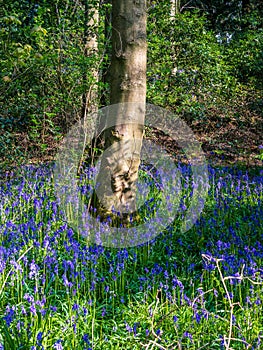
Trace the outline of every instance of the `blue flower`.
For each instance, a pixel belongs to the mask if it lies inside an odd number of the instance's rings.
[[[78,310],[79,306],[77,303],[74,303],[72,307],[73,312],[74,310]]]
[[[82,338],[85,343],[90,344],[90,342],[88,334],[84,334]]]
[[[10,309],[10,306],[7,306],[7,315],[2,318],[6,321],[7,328],[8,326],[9,328],[11,324],[15,317],[15,306],[12,306]]]
[[[188,332],[184,332],[183,336],[187,338],[192,342],[193,338],[192,339],[192,334]]]
[[[63,350],[62,341],[63,340],[58,340],[58,342],[57,340],[53,346],[54,349],[59,350]]]
[[[130,333],[134,332],[133,331],[133,327],[132,329],[127,322],[125,322],[126,330]]]

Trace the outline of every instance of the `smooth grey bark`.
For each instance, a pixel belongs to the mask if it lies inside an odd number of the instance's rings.
[[[106,150],[102,158],[100,171],[97,180],[98,185],[97,194],[99,194],[99,216],[104,217],[110,215],[113,210],[119,213],[123,223],[136,209],[136,197],[135,192],[140,160],[140,152],[142,144],[146,96],[146,69],[147,51],[146,28],[146,0],[112,0],[112,52],[110,72],[110,99],[111,105],[115,105],[114,110],[106,120],[105,143]]]
[[[97,56],[98,51],[97,29],[99,18],[98,4],[90,4],[89,0],[85,0],[84,3],[85,18],[86,18],[84,34],[84,55],[88,57]],[[90,72],[94,81],[90,85],[89,89],[83,94],[82,99],[82,113],[81,117],[84,119],[91,113],[96,112],[98,108],[98,94],[97,90],[98,76],[98,69],[94,66],[90,68]],[[83,79],[85,85],[88,80],[88,72],[84,72]]]
[[[173,19],[176,13],[176,0],[170,0],[170,15],[171,19]]]

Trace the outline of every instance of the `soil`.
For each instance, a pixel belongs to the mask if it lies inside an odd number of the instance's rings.
[[[205,119],[192,120],[188,117],[181,116],[193,132],[196,138],[200,142],[203,151],[208,162],[214,165],[239,165],[245,167],[263,167],[262,157],[260,160],[260,150],[259,146],[263,144],[263,99],[253,93],[244,101],[237,101],[236,105],[229,107],[220,109],[208,108]],[[26,131],[16,133],[15,137],[17,145],[21,146],[23,162],[34,164],[53,161],[59,148],[62,138],[57,139],[50,134],[42,135],[39,142],[30,140]],[[175,141],[171,137],[156,129],[146,131],[146,138],[150,139],[157,144],[165,148],[168,153],[179,157],[183,162],[185,158]],[[15,165],[10,163],[9,166]]]

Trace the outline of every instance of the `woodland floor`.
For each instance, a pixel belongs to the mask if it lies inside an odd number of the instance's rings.
[[[255,96],[253,94],[244,101],[238,101],[233,105],[215,109],[211,108],[206,110],[206,114],[203,118],[199,118],[195,120],[190,116],[182,116],[182,118],[192,130],[196,138],[202,146],[202,149],[208,162],[216,166],[230,165],[236,165],[242,167],[263,167],[263,160],[259,158],[260,152],[259,146],[263,144],[263,100],[260,95]],[[26,131],[16,133],[15,137],[17,145],[21,148],[22,153],[25,154],[24,162],[34,164],[46,162],[50,162],[54,159],[62,138],[56,139],[50,133],[42,134],[37,140],[32,141]],[[159,130],[155,129],[147,133],[146,131],[146,138],[150,139],[157,144],[165,148],[168,153],[174,155],[179,155],[179,159],[183,159],[182,154],[176,143],[170,136],[165,134]],[[45,149],[40,147],[45,143]]]

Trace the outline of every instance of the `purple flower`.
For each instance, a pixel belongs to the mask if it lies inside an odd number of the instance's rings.
[[[260,305],[261,303],[261,302],[260,298],[257,298],[255,302],[256,305]]]
[[[102,316],[103,318],[106,314],[106,311],[105,306],[102,310]]]
[[[83,313],[85,317],[88,313],[88,312],[87,308],[83,307]]]
[[[21,308],[22,315],[26,315],[27,313],[25,308],[23,304],[22,303]]]
[[[69,282],[67,277],[65,273],[64,273],[62,277],[64,284],[66,287],[72,288],[73,284],[74,283]]]
[[[133,330],[129,325],[127,322],[125,322],[126,330],[130,333],[134,332],[133,331]]]
[[[63,347],[61,343],[63,341],[59,340],[58,341],[57,340],[53,346],[54,349],[59,350],[63,350]]]
[[[39,332],[37,335],[37,345],[40,346],[42,345],[43,333],[44,332]]]
[[[10,326],[15,316],[15,306],[12,306],[10,309],[10,306],[7,306],[7,312],[6,316],[3,317],[3,318],[6,322],[7,327],[11,327]]]
[[[44,307],[46,301],[46,297],[44,296],[42,300],[38,300],[36,301],[36,305],[37,305],[42,308]]]
[[[195,316],[196,322],[199,324],[201,320],[202,316],[198,313],[196,313]]]
[[[24,295],[24,299],[29,303],[33,303],[34,301],[34,297],[27,293]]]
[[[56,313],[57,309],[57,307],[56,306],[52,306],[51,304],[50,309],[50,310],[53,314]]]
[[[136,322],[135,321],[133,328],[133,332],[135,337],[137,334],[137,328],[140,323]]]
[[[192,340],[192,334],[188,332],[186,332],[182,335],[187,338],[192,342],[193,338]]]
[[[31,313],[34,315],[36,315],[36,308],[34,303],[29,307],[31,308],[29,308]]]
[[[90,344],[89,338],[88,334],[84,334],[82,340],[83,338],[83,340],[85,343]]]
[[[74,322],[73,327],[74,334],[76,334],[77,330],[76,322],[75,324]]]
[[[156,330],[156,335],[158,336],[163,332],[159,329]]]
[[[79,306],[77,303],[74,303],[74,304],[72,307],[73,312],[74,310],[78,310]]]

